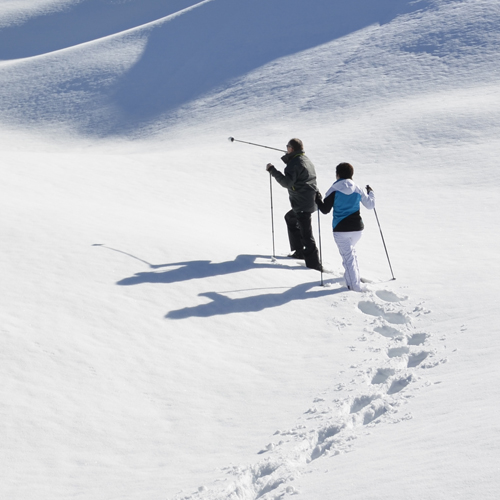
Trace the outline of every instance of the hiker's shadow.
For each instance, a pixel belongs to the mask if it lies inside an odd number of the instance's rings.
[[[131,277],[125,278],[117,282],[117,285],[126,286],[136,285],[146,283],[161,283],[166,284],[178,282],[230,274],[257,268],[275,268],[281,266],[268,260],[265,262],[256,262],[257,258],[268,259],[268,256],[256,255],[247,255],[243,254],[236,257],[233,261],[229,261],[218,263],[214,263],[208,260],[188,261],[157,265],[149,264],[150,268],[154,269],[167,268],[175,268],[160,272],[155,271],[149,272],[140,272]],[[306,269],[302,267],[297,267],[293,269]]]
[[[199,296],[211,298],[211,302],[193,307],[188,307],[172,311],[166,314],[165,318],[172,319],[185,319],[191,317],[206,317],[236,313],[242,313],[262,311],[267,308],[276,307],[280,306],[292,301],[310,299],[327,295],[332,295],[346,291],[342,288],[335,288],[323,287],[319,288],[317,280],[313,282],[301,284],[291,288],[282,293],[268,293],[257,296],[252,295],[247,297],[232,299],[226,296],[216,292],[207,292],[199,294]],[[317,290],[311,291],[313,287],[318,287]],[[340,278],[332,281],[339,282]]]
[[[279,258],[274,262],[270,261],[269,256],[241,254],[233,260],[219,263],[214,263],[208,260],[187,261],[155,265],[137,257],[119,250],[110,249],[130,256],[148,265],[153,271],[137,273],[133,276],[118,281],[116,285],[127,286],[149,283],[167,284],[243,272],[251,269],[262,268],[284,269],[307,271],[305,267],[298,265],[287,265],[288,258]],[[278,307],[292,301],[309,299],[343,292],[343,288],[318,287],[318,280],[294,286],[281,293],[268,293],[233,299],[221,293],[211,292],[200,293],[199,297],[208,297],[212,302],[196,306],[184,308],[168,312],[165,317],[169,319],[183,319],[191,317],[207,317],[235,313],[254,312],[273,307]],[[340,277],[329,281],[333,283],[341,282]],[[155,271],[163,268],[172,268],[164,271]],[[240,289],[239,293],[246,291]],[[311,289],[317,287],[316,291]],[[262,262],[257,261],[262,258]]]

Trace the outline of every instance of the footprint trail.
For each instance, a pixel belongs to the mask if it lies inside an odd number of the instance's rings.
[[[431,383],[424,378],[426,370],[448,361],[437,355],[443,348],[437,335],[429,333],[430,327],[424,328],[419,324],[428,320],[430,312],[420,304],[412,305],[408,296],[389,290],[380,290],[361,295],[353,294],[336,299],[344,303],[350,299],[365,325],[362,335],[357,340],[358,344],[345,347],[351,350],[365,349],[371,357],[362,364],[341,372],[334,386],[315,398],[312,405],[298,420],[296,426],[290,429],[276,431],[271,442],[255,453],[263,458],[253,465],[226,468],[221,471],[224,477],[210,488],[203,486],[193,493],[185,495],[180,494],[172,500],[275,500],[288,498],[300,493],[296,480],[310,469],[311,465],[353,451],[357,440],[381,425],[394,424],[413,418],[411,413],[404,410],[410,400]],[[353,322],[332,318],[327,321],[333,335],[343,329],[354,330]]]

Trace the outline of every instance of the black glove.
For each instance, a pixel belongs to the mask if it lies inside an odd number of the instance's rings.
[[[368,185],[366,185],[366,189],[367,193],[369,193],[373,191],[373,189]]]
[[[318,191],[317,190],[315,197],[315,202],[317,205],[321,204],[323,200],[322,197],[321,193]]]

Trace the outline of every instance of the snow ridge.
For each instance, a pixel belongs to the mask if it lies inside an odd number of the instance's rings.
[[[426,370],[447,362],[445,337],[428,333],[430,313],[421,303],[412,304],[407,296],[385,289],[367,293],[360,301],[358,294],[343,294],[337,301],[342,302],[350,301],[365,318],[366,327],[350,350],[362,348],[372,356],[361,365],[355,365],[337,375],[335,385],[317,396],[292,429],[275,431],[273,440],[257,453],[266,457],[251,465],[229,466],[221,470],[225,476],[209,488],[201,485],[196,492],[189,494],[179,493],[173,500],[279,500],[300,493],[300,477],[321,461],[321,467],[334,466],[327,461],[339,455],[354,451],[356,440],[368,435],[381,425],[397,424],[413,418],[411,412],[405,410],[405,405],[421,390],[439,381],[432,382],[426,378]],[[339,330],[350,326],[349,321],[332,318],[331,327]]]

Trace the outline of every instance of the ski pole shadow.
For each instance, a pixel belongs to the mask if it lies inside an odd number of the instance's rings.
[[[323,288],[311,291],[314,287],[318,287],[318,280],[312,282],[301,284],[288,289],[282,293],[269,293],[256,296],[251,296],[242,298],[232,299],[220,293],[214,292],[209,292],[201,293],[197,296],[210,298],[211,302],[196,306],[179,309],[168,312],[165,316],[166,319],[186,319],[192,317],[209,317],[219,315],[224,315],[238,313],[258,312],[266,309],[281,306],[289,302],[316,298],[328,295],[335,295],[346,290],[343,288]],[[341,282],[340,278],[332,280],[335,282]]]

